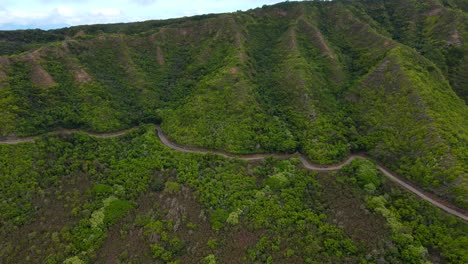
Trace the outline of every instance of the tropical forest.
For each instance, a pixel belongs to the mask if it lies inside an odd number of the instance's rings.
[[[316,0],[266,5],[244,11],[127,23],[82,25],[50,30],[0,30],[0,263],[56,263],[73,264],[96,263],[285,263],[468,263],[468,2],[464,0]]]

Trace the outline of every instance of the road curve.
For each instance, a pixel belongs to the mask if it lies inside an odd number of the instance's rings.
[[[351,155],[345,160],[339,163],[330,165],[320,165],[312,163],[307,157],[300,153],[288,154],[279,153],[263,154],[250,154],[240,155],[227,152],[196,147],[183,146],[173,142],[164,134],[159,125],[156,128],[159,139],[164,145],[174,150],[189,153],[210,153],[220,155],[227,158],[236,158],[248,161],[262,160],[268,157],[285,158],[290,158],[294,157],[299,159],[305,168],[312,171],[332,171],[341,169],[344,166],[352,162],[352,160],[359,158],[366,158],[371,159],[367,156],[362,154],[355,154]],[[388,169],[377,163],[377,168],[388,178],[398,185],[411,192],[428,202],[450,214],[462,219],[468,223],[468,216],[462,212],[462,210],[446,202],[435,197],[404,181],[403,178],[392,172]],[[86,133],[87,135],[99,138],[110,138],[120,136],[135,128],[127,129],[109,133],[98,133],[88,132],[76,129],[64,129],[53,132],[64,135],[80,132]],[[33,142],[36,137],[10,137],[0,138],[0,144],[15,144],[29,142]]]
[[[158,136],[161,142],[168,147],[174,150],[189,153],[211,153],[230,158],[237,158],[248,161],[255,160],[261,160],[268,157],[287,158],[295,157],[299,159],[305,168],[312,171],[331,171],[338,170],[350,163],[355,159],[362,158],[366,158],[371,159],[367,156],[362,154],[355,154],[351,155],[345,160],[337,164],[327,165],[325,166],[312,163],[307,157],[300,153],[290,154],[250,154],[244,155],[234,154],[222,151],[205,149],[205,148],[183,146],[170,141],[158,125],[157,128]],[[424,200],[445,211],[468,222],[468,216],[461,212],[462,211],[444,201],[440,200],[411,185],[403,180],[402,178],[381,165],[375,164],[381,173],[398,185],[420,197]]]

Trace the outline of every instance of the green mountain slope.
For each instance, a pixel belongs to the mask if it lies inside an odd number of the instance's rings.
[[[395,170],[426,187],[432,187],[444,193],[450,192],[457,197],[459,203],[464,204],[466,189],[467,154],[466,143],[468,139],[466,133],[468,126],[468,112],[463,101],[457,97],[434,64],[407,48],[399,47],[390,51],[380,64],[374,68],[347,92],[347,97],[355,112],[357,129],[362,135],[362,144],[374,156],[385,164],[390,164]],[[451,189],[446,188],[451,185]]]
[[[379,1],[326,1],[291,3],[287,2],[243,12],[128,24],[82,26],[45,32],[35,31],[1,32],[0,83],[0,135],[35,135],[61,128],[79,128],[98,132],[113,131],[144,123],[162,123],[163,130],[174,140],[182,144],[219,149],[237,153],[282,152],[300,151],[317,163],[336,163],[354,151],[364,151],[409,179],[464,208],[468,208],[467,155],[468,109],[466,105],[468,90],[468,35],[466,6],[463,1]]]

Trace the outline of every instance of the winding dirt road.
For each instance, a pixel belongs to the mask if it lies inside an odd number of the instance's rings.
[[[210,153],[220,155],[229,158],[236,158],[248,161],[258,160],[262,160],[268,157],[282,158],[282,159],[295,157],[299,159],[305,168],[312,171],[332,171],[341,169],[344,166],[352,162],[352,160],[360,158],[366,158],[370,159],[368,156],[360,154],[355,154],[348,156],[348,158],[341,163],[329,165],[322,165],[314,164],[307,159],[304,155],[299,153],[289,154],[280,154],[276,153],[268,154],[248,154],[244,155],[234,154],[222,151],[206,149],[204,148],[183,146],[173,142],[164,134],[159,126],[156,127],[158,136],[161,142],[168,147],[174,150],[189,153]],[[468,222],[468,216],[462,212],[462,210],[450,204],[446,201],[440,199],[404,181],[403,178],[392,172],[388,169],[378,163],[377,167],[381,173],[398,185],[411,192],[428,202],[452,215],[460,218],[467,222]],[[108,138],[120,136],[135,128],[108,133],[93,133],[75,129],[69,130],[60,130],[53,132],[59,134],[70,134],[78,132],[83,132],[91,136],[101,138]],[[5,137],[0,139],[0,144],[15,144],[34,141],[35,137]]]
[[[123,135],[129,131],[134,129],[136,128],[129,128],[131,129],[120,130],[115,132],[103,133],[99,133],[89,132],[78,129],[61,129],[50,133],[53,133],[63,135],[67,135],[79,132],[82,132],[90,136],[98,138],[110,138],[119,136]],[[6,137],[0,138],[0,144],[14,144],[32,142],[37,138],[33,136],[29,137],[24,137],[8,136]]]
[[[157,128],[158,136],[163,144],[174,150],[189,153],[211,153],[231,158],[237,158],[248,161],[257,160],[262,160],[268,157],[285,158],[290,158],[294,157],[298,158],[306,169],[313,171],[332,171],[341,169],[344,166],[350,163],[355,159],[364,158],[371,159],[367,156],[362,154],[355,154],[348,156],[348,158],[340,163],[325,166],[311,163],[307,157],[300,153],[288,154],[253,154],[241,155],[215,150],[211,150],[203,148],[182,146],[175,143],[168,139],[166,135],[162,131],[158,125]],[[402,180],[402,178],[381,165],[377,163],[377,167],[381,173],[400,186],[418,196],[426,201],[443,210],[468,222],[468,216],[460,211],[463,211],[449,204],[445,201],[439,199]]]

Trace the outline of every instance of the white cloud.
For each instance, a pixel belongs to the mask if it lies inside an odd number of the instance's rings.
[[[130,2],[134,2],[138,4],[145,5],[150,5],[155,3],[159,0],[130,0]]]
[[[88,0],[40,0],[39,2],[47,4],[62,4],[66,3],[75,4],[80,4],[88,2]]]
[[[30,27],[47,29],[72,25],[140,21],[152,19],[163,19],[211,13],[232,12],[238,10],[245,10],[251,8],[259,7],[265,4],[271,4],[282,0],[234,0],[230,1],[224,0],[110,0],[91,1],[87,0],[22,0],[18,1],[8,0],[0,0],[2,2],[0,8],[0,29],[6,29]]]
[[[34,28],[44,28],[46,29],[56,27],[61,27],[73,25],[103,23],[112,23],[124,21],[128,21],[127,17],[123,15],[119,9],[112,8],[94,9],[87,11],[77,11],[72,8],[62,6],[50,10],[33,12],[13,10],[14,11],[6,10],[0,10],[0,29],[10,29],[15,27],[18,28],[31,27],[32,24]]]
[[[66,17],[70,17],[74,15],[75,14],[73,8],[68,7],[64,6],[60,6],[56,8],[57,13],[62,16]]]
[[[121,12],[119,9],[109,8],[104,8],[102,9],[94,9],[90,11],[90,15],[91,14],[95,16],[101,15],[104,16],[117,16],[121,14]]]

